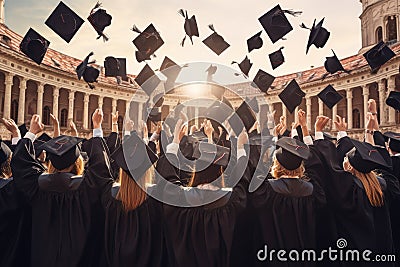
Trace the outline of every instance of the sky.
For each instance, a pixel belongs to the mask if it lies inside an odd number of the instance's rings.
[[[59,0],[5,0],[5,23],[11,29],[24,36],[30,26],[51,42],[51,48],[74,57],[83,59],[91,50],[96,54],[90,59],[95,59],[101,64],[107,56],[126,57],[128,73],[137,74],[144,66],[146,62],[138,63],[134,55],[136,49],[131,41],[138,35],[130,30],[134,24],[143,31],[151,22],[156,27],[165,43],[156,53],[157,57],[147,62],[154,69],[158,69],[165,55],[179,64],[195,62],[210,62],[228,65],[233,61],[242,61],[247,54],[253,64],[249,77],[254,77],[259,68],[276,76],[298,72],[323,65],[325,58],[332,55],[331,48],[340,59],[357,54],[361,47],[361,25],[359,17],[362,11],[362,6],[359,0],[284,0],[278,1],[244,0],[199,0],[195,1],[169,0],[103,0],[103,8],[113,17],[111,26],[107,27],[104,32],[111,38],[107,43],[100,39],[96,40],[97,34],[86,19],[97,0],[66,0],[62,1],[86,21],[69,44],[62,39],[43,23],[58,4]],[[263,29],[257,19],[278,4],[283,8],[304,12],[298,17],[287,16],[294,30],[284,37],[288,40],[281,40],[273,44],[264,30],[261,36],[264,43],[262,48],[248,53],[246,40]],[[305,54],[309,31],[298,26],[303,23],[310,27],[315,19],[320,20],[325,17],[323,26],[332,34],[324,48],[318,49],[314,46]],[[184,18],[177,13],[180,8],[188,11],[189,16],[195,15],[199,29],[200,37],[194,37],[194,46],[187,38],[184,48],[179,45],[184,36]],[[216,30],[231,46],[219,56],[218,56],[201,42],[213,32],[207,26],[212,23]],[[272,70],[268,55],[283,46],[285,63],[276,69]],[[232,68],[239,68],[233,64]]]

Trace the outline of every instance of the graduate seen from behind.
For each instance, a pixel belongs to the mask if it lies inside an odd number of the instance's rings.
[[[102,260],[103,226],[104,217],[101,209],[99,193],[107,180],[111,175],[106,163],[108,150],[104,140],[101,127],[104,113],[98,108],[93,114],[92,119],[94,129],[92,139],[88,140],[80,148],[81,138],[61,135],[47,142],[43,146],[49,157],[49,173],[44,173],[45,169],[41,163],[36,159],[33,143],[36,137],[44,128],[39,115],[33,115],[29,131],[19,142],[15,150],[11,165],[17,187],[26,197],[32,208],[32,237],[31,266],[100,266],[98,261]],[[81,150],[85,151],[90,159],[85,167],[81,154]]]

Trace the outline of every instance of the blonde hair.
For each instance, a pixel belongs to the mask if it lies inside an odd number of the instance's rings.
[[[1,164],[0,169],[0,174],[2,178],[8,178],[12,177],[12,170],[10,165],[11,161],[11,154],[6,161]]]
[[[48,173],[51,174],[57,173],[64,172],[72,173],[76,175],[82,175],[84,171],[84,162],[82,156],[79,156],[75,162],[68,167],[61,170],[60,170],[56,168],[52,165],[51,161],[49,161],[48,166]]]
[[[375,173],[374,172],[364,173],[357,171],[353,166],[351,172],[351,173],[361,181],[366,192],[367,198],[368,196],[369,201],[373,207],[379,207],[383,206],[384,202],[382,189],[380,184]]]
[[[278,179],[282,177],[303,177],[305,169],[304,168],[303,163],[297,168],[293,170],[288,170],[282,166],[276,158],[273,159],[273,164],[271,168],[271,175],[276,179]]]
[[[152,175],[154,168],[153,166],[146,171],[142,177],[137,180],[133,179],[130,175],[122,169],[120,169],[119,178],[120,188],[116,198],[122,202],[123,208],[125,212],[136,209],[138,207],[147,199],[147,194],[144,188],[147,184],[152,182]]]

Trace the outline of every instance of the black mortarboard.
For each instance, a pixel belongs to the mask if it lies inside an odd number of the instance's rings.
[[[395,109],[396,110],[400,111],[400,92],[392,91],[389,94],[388,98],[386,100],[386,104],[391,107]]]
[[[289,111],[292,114],[296,107],[300,105],[302,100],[305,95],[305,93],[303,92],[298,84],[294,78],[279,95],[279,97],[282,101]]]
[[[137,61],[142,62],[137,59],[144,59],[141,61],[148,59],[150,59],[150,56],[154,54],[164,43],[159,33],[156,29],[153,24],[151,24],[143,31],[141,31],[134,25],[132,29],[134,32],[141,33],[132,41],[140,53],[136,55]]]
[[[371,73],[376,73],[379,69],[379,68],[393,57],[395,56],[395,53],[382,41],[381,41],[365,53],[363,55],[367,61],[371,69]]]
[[[181,67],[169,58],[170,57],[165,56],[160,68],[160,72],[167,77],[168,80],[175,82],[178,76],[181,71]]]
[[[183,47],[187,35],[190,39],[193,46],[193,42],[192,37],[195,36],[199,37],[199,33],[197,24],[196,19],[194,15],[193,16],[189,18],[187,11],[187,10],[180,9],[178,12],[179,14],[185,18],[184,29],[186,34],[182,41],[181,44]]]
[[[344,97],[338,93],[331,85],[329,85],[319,93],[318,96],[325,104],[329,109],[331,109]]]
[[[248,52],[250,53],[252,50],[261,48],[263,44],[263,41],[261,37],[260,36],[262,32],[263,31],[261,31],[256,34],[248,39],[247,42]]]
[[[282,49],[285,47],[281,47],[280,49],[270,54],[269,53],[269,57],[271,64],[272,68],[275,69],[284,63],[285,61],[282,51]]]
[[[352,140],[354,147],[346,154],[351,165],[357,170],[363,173],[368,173],[375,169],[382,167],[387,168],[389,167],[385,160],[379,152],[375,147],[368,143],[362,142],[356,140]]]
[[[226,147],[208,143],[206,142],[198,142],[195,146],[193,152],[193,158],[204,162],[210,163],[214,165],[218,165],[224,167],[228,166],[229,160],[230,149]]]
[[[135,79],[135,81],[143,90],[146,94],[150,96],[152,93],[157,87],[161,81],[155,73],[147,63],[142,70],[140,72]]]
[[[292,138],[286,137],[282,137],[277,141],[276,146],[280,148],[276,150],[275,155],[276,158],[281,165],[288,170],[294,170],[301,166],[302,161],[308,159],[310,152],[308,146],[299,140]]]
[[[349,73],[349,71],[345,70],[336,55],[334,51],[332,49],[334,56],[330,57],[326,57],[326,60],[324,64],[326,70],[331,74],[333,74],[337,72],[338,71],[343,71],[347,73]]]
[[[229,106],[219,101],[215,101],[211,106],[207,108],[207,111],[205,115],[206,118],[214,120],[217,122],[222,124],[227,118],[229,118],[233,111]]]
[[[388,138],[389,146],[390,149],[395,152],[400,153],[400,135],[399,133],[391,132],[386,132],[385,131],[384,136]]]
[[[24,37],[21,43],[20,44],[20,51],[22,52],[31,59],[35,62],[40,65],[43,59],[50,44],[51,43],[37,32],[31,28],[30,28]]]
[[[302,13],[300,12],[296,12],[288,10],[282,10],[279,4],[258,19],[273,43],[277,42],[278,40],[282,38],[288,33],[293,30],[291,25],[285,15],[285,12],[294,16]]]
[[[256,121],[255,115],[254,114],[250,107],[245,103],[247,102],[242,102],[242,104],[237,108],[236,112],[237,116],[233,116],[229,119],[229,123],[230,123],[232,129],[237,136],[241,133],[242,129],[240,126],[242,122],[247,132],[248,131],[252,128],[252,127]],[[237,120],[240,119],[240,121]]]
[[[71,9],[61,1],[58,5],[48,18],[45,23],[51,29],[63,39],[68,43],[69,43],[84,22],[84,20],[80,17]]]
[[[111,159],[121,168],[130,175],[133,179],[140,179],[145,173],[158,159],[157,155],[152,151],[150,147],[146,145],[142,139],[138,136],[136,132],[132,132],[130,136],[126,138],[121,146],[111,155]]]
[[[238,64],[239,67],[243,74],[246,74],[244,75],[248,76],[250,70],[253,64],[254,63],[251,63],[249,58],[247,56],[240,62],[242,63],[239,63],[235,61],[234,61],[230,64]]]
[[[139,63],[146,60],[151,60],[151,58],[149,54],[146,53],[148,52],[140,51],[135,51],[135,56],[138,63],[139,61]]]
[[[4,163],[9,158],[12,153],[11,149],[1,140],[0,141],[0,165]]]
[[[321,48],[324,47],[330,35],[330,32],[325,29],[322,25],[324,20],[324,17],[316,26],[315,24],[316,20],[314,20],[312,27],[310,30],[310,33],[308,41],[306,50],[306,54],[307,54],[311,45],[314,44],[317,48]],[[301,24],[301,27],[304,28],[309,29],[303,24]]]
[[[251,99],[247,97],[246,97],[245,101],[250,108],[256,113],[260,112],[259,111],[259,105],[256,97],[251,98]]]
[[[38,157],[39,157],[43,150],[43,146],[44,144],[52,139],[47,133],[44,133],[37,138],[35,140],[33,143],[35,151],[35,156]]]
[[[251,84],[254,87],[258,87],[262,92],[267,93],[267,91],[270,87],[275,79],[275,77],[264,71],[260,69],[259,69]]]
[[[159,109],[160,108],[154,107],[156,108],[151,108],[148,110],[149,114],[148,115],[148,119],[153,122],[157,122],[161,121],[161,113]]]
[[[154,107],[158,107],[157,108],[162,106],[164,102],[164,97],[162,97],[166,94],[162,93],[158,93],[160,94],[155,95],[153,98]]]
[[[43,143],[42,149],[48,153],[49,159],[51,163],[56,169],[61,170],[66,168],[73,164],[76,161],[80,154],[80,149],[78,144],[84,139],[70,136],[62,135],[52,139],[44,144]]]
[[[24,123],[20,125],[19,124],[18,128],[20,132],[22,138],[24,138],[25,135],[28,131],[28,129],[25,123]]]
[[[87,66],[93,62],[89,62],[89,58],[95,53],[92,52],[77,66],[76,71],[79,81],[83,76],[84,81],[88,84],[91,89],[95,88],[94,87],[91,83],[97,82],[97,79],[100,73],[98,69],[91,66]]]
[[[126,59],[124,58],[116,58],[111,56],[107,56],[109,57],[106,57],[104,62],[105,72],[105,76],[108,77],[118,77],[126,78]]]
[[[108,14],[107,14],[106,10],[99,8],[101,7],[101,3],[97,2],[97,3],[93,9],[92,9],[88,18],[88,20],[96,31],[99,36],[96,38],[99,39],[100,37],[104,37],[102,38],[107,41],[108,37],[103,33],[104,29],[108,26],[111,25],[112,16]]]
[[[216,32],[213,26],[214,25],[209,25],[209,27],[213,32],[212,34],[202,41],[207,46],[214,52],[218,55],[219,55],[224,51],[230,46],[224,39],[223,37]]]

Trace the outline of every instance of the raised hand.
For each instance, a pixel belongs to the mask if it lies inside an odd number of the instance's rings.
[[[30,132],[36,135],[44,130],[44,125],[41,121],[41,119],[39,115],[35,114],[36,115],[33,115],[31,120],[29,132]]]
[[[96,109],[92,116],[93,127],[96,129],[99,128],[101,128],[101,126],[103,119],[103,111],[100,109]]]
[[[181,119],[179,119],[176,124],[174,131],[174,137],[173,142],[179,144],[181,140],[185,134],[187,130],[187,124],[183,124],[183,120]]]
[[[60,134],[60,127],[58,118],[56,117],[52,114],[50,114],[50,118],[52,122],[53,126],[53,136],[54,138],[59,136]]]
[[[113,125],[118,123],[118,118],[119,114],[117,110],[115,113],[111,113],[111,120]]]
[[[339,115],[336,115],[336,119],[338,120],[334,121],[334,122],[336,126],[336,129],[339,131],[346,131],[347,129],[347,124],[345,118],[341,118]]]
[[[325,127],[330,120],[330,118],[325,116],[317,116],[315,124],[315,131],[320,132],[322,132]],[[335,120],[335,124],[337,123]],[[338,128],[336,129],[339,129],[339,127],[337,126]],[[340,118],[339,115],[338,117]]]
[[[372,113],[372,115],[376,115],[377,113],[377,108],[376,101],[373,99],[369,99],[367,104],[368,110],[368,112]]]
[[[20,132],[18,128],[18,127],[13,119],[8,119],[2,118],[1,120],[8,131],[11,132],[13,138],[14,137],[18,137],[20,136]]]
[[[73,136],[74,136],[78,137],[79,135],[78,131],[75,124],[71,118],[69,121],[69,127],[72,132]]]
[[[297,114],[297,120],[300,126],[303,127],[307,126],[306,113],[301,109],[300,108]]]

